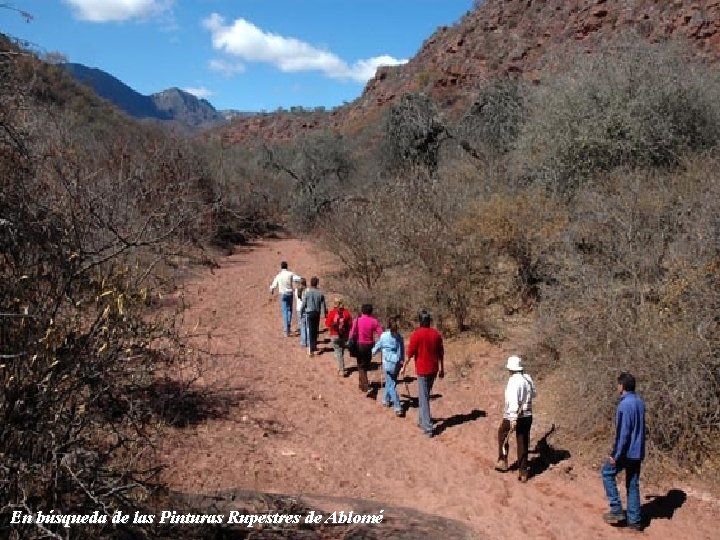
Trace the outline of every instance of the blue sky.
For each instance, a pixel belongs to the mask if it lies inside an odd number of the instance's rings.
[[[0,31],[30,42],[40,52],[62,52],[70,61],[105,70],[145,95],[171,87],[179,87],[206,98],[218,109],[236,109],[249,111],[272,110],[295,105],[332,107],[357,98],[377,65],[400,63],[414,56],[423,42],[440,26],[456,23],[472,6],[472,0],[13,0],[12,5],[33,15],[33,19],[27,23],[16,13],[0,9]]]

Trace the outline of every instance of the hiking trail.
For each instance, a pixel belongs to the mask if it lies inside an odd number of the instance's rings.
[[[365,499],[383,504],[410,508],[463,522],[482,539],[614,539],[633,534],[605,524],[601,516],[607,509],[599,472],[577,465],[572,455],[549,467],[533,467],[538,473],[523,485],[514,471],[502,474],[495,471],[497,427],[501,419],[507,351],[480,341],[446,342],[446,378],[435,383],[431,407],[438,435],[428,440],[416,426],[418,408],[411,408],[405,418],[398,418],[377,399],[370,399],[358,390],[356,371],[347,378],[339,378],[327,333],[321,333],[319,347],[328,351],[309,359],[297,336],[283,337],[277,294],[268,303],[268,288],[283,259],[302,277],[318,276],[330,308],[333,294],[324,287],[323,273],[330,259],[309,242],[292,239],[262,241],[219,260],[220,268],[203,272],[185,284],[187,308],[184,323],[198,334],[212,332],[210,347],[217,357],[209,362],[200,383],[228,412],[182,428],[170,429],[163,441],[162,454],[168,468],[164,476],[171,488],[188,493],[210,494],[233,489]],[[714,539],[720,526],[720,508],[715,500],[703,501],[689,494],[677,499],[683,487],[672,484],[655,487],[641,484],[643,510],[653,518],[643,537],[649,539]],[[530,444],[531,450],[553,424],[543,413],[543,382],[539,382]],[[464,358],[473,362],[470,370],[458,368]],[[368,372],[370,382],[378,382],[379,370]],[[618,484],[624,499],[624,475],[620,475]],[[510,463],[516,458],[514,440],[510,450]],[[407,393],[404,384],[398,383],[401,398]],[[410,384],[412,397],[417,398],[417,385]],[[354,368],[355,361],[346,357],[346,367]]]

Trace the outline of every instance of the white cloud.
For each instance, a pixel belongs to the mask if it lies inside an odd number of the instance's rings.
[[[213,71],[219,72],[228,77],[245,71],[245,66],[240,62],[234,62],[228,61],[221,59],[211,59],[208,64],[209,69]]]
[[[214,95],[215,93],[205,87],[188,87],[181,89],[184,91],[195,96],[196,98],[206,99]]]
[[[125,21],[131,19],[142,19],[161,14],[170,10],[175,0],[63,0],[73,8],[77,18],[93,22]]]
[[[228,26],[223,17],[215,13],[203,21],[204,27],[210,31],[214,48],[249,62],[262,62],[270,64],[285,72],[319,71],[331,78],[342,80],[351,80],[363,83],[373,77],[378,65],[396,65],[408,62],[386,55],[360,60],[350,65],[332,52],[320,49],[297,39],[266,32],[241,17]]]

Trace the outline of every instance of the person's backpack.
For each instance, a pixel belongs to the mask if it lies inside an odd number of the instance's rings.
[[[334,319],[332,323],[332,328],[335,329],[340,337],[345,338],[349,332],[350,328],[348,328],[347,320],[345,315],[345,311],[343,308],[342,311],[337,309]]]

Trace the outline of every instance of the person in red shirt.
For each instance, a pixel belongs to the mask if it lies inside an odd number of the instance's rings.
[[[415,367],[418,383],[419,416],[418,425],[428,437],[433,437],[433,427],[430,409],[429,397],[436,377],[444,378],[444,355],[443,338],[438,331],[430,327],[432,320],[431,314],[424,309],[420,314],[419,319],[420,327],[411,334],[406,357],[415,361]],[[404,376],[409,362],[403,367],[402,375]]]
[[[325,326],[329,329],[331,340],[335,354],[338,366],[338,375],[346,378],[347,374],[344,363],[344,351],[349,334],[353,323],[353,319],[348,309],[344,308],[344,303],[342,299],[338,297],[334,301],[334,307],[328,314],[325,321]]]

